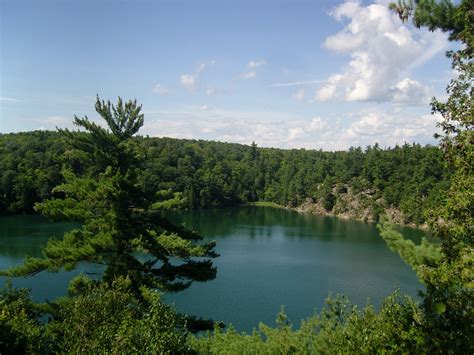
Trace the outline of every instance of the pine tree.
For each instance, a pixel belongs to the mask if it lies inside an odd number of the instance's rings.
[[[207,281],[215,278],[217,272],[210,259],[218,255],[214,252],[215,242],[199,243],[203,238],[196,233],[172,224],[160,216],[159,212],[149,210],[151,203],[138,183],[138,176],[144,159],[140,154],[133,137],[144,123],[144,115],[140,113],[141,107],[134,101],[124,102],[119,98],[116,106],[97,98],[95,109],[108,128],[104,128],[90,119],[75,117],[74,122],[82,131],[59,130],[70,142],[73,149],[78,150],[94,162],[93,169],[81,175],[69,168],[63,168],[64,183],[54,188],[53,193],[56,197],[36,205],[36,210],[54,220],[70,220],[82,222],[82,227],[67,232],[61,240],[50,239],[43,251],[44,258],[27,258],[24,264],[2,273],[11,276],[29,276],[44,270],[57,271],[61,269],[72,270],[80,261],[105,265],[103,280],[110,284],[115,278],[122,276],[130,279],[134,290],[138,293],[141,286],[167,291],[177,291],[185,289],[194,281]]]
[[[462,0],[456,4],[448,0],[397,0],[397,3],[389,3],[389,8],[398,15],[403,22],[407,22],[411,18],[414,25],[419,28],[425,27],[432,31],[439,29],[449,33],[449,39],[452,41],[459,41],[466,44],[466,49],[472,57],[474,44],[474,36],[472,26],[474,14],[474,3],[470,0]]]
[[[460,51],[447,53],[453,59],[453,68],[458,74],[446,89],[450,97],[445,103],[434,99],[432,103],[432,111],[441,114],[443,120],[439,123],[443,133],[435,136],[439,139],[447,166],[452,172],[450,187],[440,199],[444,202],[429,212],[429,224],[435,236],[441,240],[441,245],[434,245],[424,240],[420,247],[406,240],[385,219],[380,227],[382,235],[391,249],[399,253],[402,258],[416,270],[420,279],[426,286],[423,302],[424,318],[422,323],[428,352],[474,353],[474,343],[471,338],[474,333],[474,89],[472,85],[474,78],[473,48],[474,28],[474,2],[462,0],[460,4],[455,5],[447,1],[436,2],[432,1],[418,1],[413,6],[413,22],[419,26],[427,26],[431,31],[438,28],[450,33],[450,39],[461,41],[464,46]]]

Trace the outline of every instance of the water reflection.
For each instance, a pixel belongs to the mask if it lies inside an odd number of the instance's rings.
[[[73,223],[54,223],[41,216],[35,215],[20,215],[16,216],[10,216],[0,217],[0,255],[11,257],[23,257],[28,256],[41,257],[41,248],[45,245],[50,237],[61,238],[65,231],[75,228],[80,225]]]
[[[250,330],[261,321],[272,324],[281,305],[286,305],[288,313],[295,322],[311,314],[315,307],[321,308],[328,293],[345,293],[355,304],[364,305],[369,296],[376,304],[398,284],[402,291],[414,296],[421,287],[413,271],[395,254],[388,250],[373,224],[317,216],[272,208],[251,207],[216,210],[192,211],[172,211],[165,214],[174,222],[183,222],[206,237],[217,241],[216,251],[221,255],[215,261],[218,271],[217,278],[210,282],[193,284],[187,291],[165,296],[169,302],[174,302],[180,311],[210,317],[227,323],[232,322],[240,330]],[[77,226],[70,223],[52,223],[39,216],[15,216],[0,218],[0,268],[4,269],[21,263],[25,255],[40,256],[40,250],[50,236],[61,236],[63,232]],[[101,273],[102,269],[93,265],[81,264],[78,269],[70,273],[64,272],[53,274],[43,272],[31,278],[15,279],[15,285],[32,288],[35,300],[53,299],[65,293],[70,279],[81,271]],[[412,229],[403,229],[409,236],[418,241],[424,232]],[[5,280],[0,278],[0,286]]]
[[[324,241],[334,241],[334,240],[359,243],[364,242],[375,242],[384,243],[379,236],[374,223],[363,223],[358,221],[344,220],[338,218],[319,216],[280,209],[249,206],[248,207],[230,208],[222,210],[215,209],[196,211],[169,211],[164,214],[175,223],[183,223],[187,226],[193,228],[208,239],[230,237],[243,233],[251,239],[259,237],[271,237],[282,232],[285,237],[292,238],[317,238]],[[403,234],[417,243],[427,234],[421,230],[410,228],[400,228]],[[284,228],[276,233],[276,228]]]

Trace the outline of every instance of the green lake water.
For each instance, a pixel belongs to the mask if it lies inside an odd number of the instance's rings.
[[[214,210],[169,212],[168,217],[175,222],[182,222],[199,232],[208,239],[217,241],[216,251],[221,255],[214,262],[218,269],[217,279],[206,283],[195,283],[189,289],[179,293],[164,296],[167,301],[175,304],[179,311],[211,318],[233,324],[239,330],[250,330],[261,321],[273,325],[280,306],[284,305],[291,321],[298,326],[300,320],[313,314],[315,308],[320,309],[329,293],[343,293],[354,303],[364,306],[369,298],[376,305],[397,286],[405,293],[415,296],[422,287],[413,271],[388,249],[373,224],[323,217],[266,207],[242,207]],[[51,236],[60,237],[63,232],[74,227],[72,223],[52,223],[39,216],[11,216],[0,218],[0,269],[20,264],[25,255],[41,256],[40,249]],[[99,275],[102,268],[84,264],[73,272],[41,273],[32,277],[15,279],[13,285],[31,288],[33,297],[36,301],[51,300],[66,293],[68,280],[82,271]],[[425,232],[405,227],[401,232],[418,243]],[[0,287],[6,280],[0,277]]]

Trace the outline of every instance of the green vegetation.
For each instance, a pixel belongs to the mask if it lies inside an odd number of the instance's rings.
[[[434,233],[441,241],[440,247],[431,245],[425,241],[418,249],[409,246],[403,236],[394,232],[390,226],[382,226],[382,234],[392,248],[398,252],[404,260],[415,268],[420,279],[426,286],[422,308],[424,315],[423,327],[427,343],[431,349],[440,349],[454,353],[473,353],[474,343],[472,337],[474,333],[474,163],[474,89],[472,85],[474,78],[473,48],[474,42],[474,2],[465,0],[456,6],[444,1],[438,4],[433,1],[419,1],[414,9],[413,22],[419,26],[426,26],[431,29],[439,28],[450,33],[450,39],[464,43],[462,49],[447,54],[452,58],[452,66],[459,76],[452,80],[447,89],[449,96],[446,102],[432,101],[432,110],[442,115],[443,121],[439,124],[443,132],[439,137],[447,167],[453,172],[449,189],[441,194],[441,203],[430,211],[429,224]]]
[[[305,150],[287,150],[214,142],[157,138],[135,137],[132,142],[145,162],[138,173],[139,186],[155,208],[186,208],[191,209],[241,205],[246,203],[263,201],[294,207],[310,202],[316,207],[321,206],[319,213],[340,215],[349,213],[351,218],[376,220],[381,212],[390,208],[401,211],[398,222],[420,224],[426,221],[425,212],[439,204],[440,191],[445,191],[449,185],[449,172],[444,168],[441,150],[436,147],[407,144],[384,150],[375,145],[364,150],[357,148],[339,152],[329,152]],[[33,212],[34,204],[50,198],[53,187],[65,182],[62,167],[77,173],[88,173],[96,168],[92,158],[69,149],[63,136],[54,132],[31,132],[5,135],[0,135],[0,195],[5,196],[0,202],[0,214]]]
[[[56,140],[57,134],[39,132],[2,136],[2,212],[31,211],[34,202],[43,201],[37,209],[53,217],[81,219],[85,226],[67,234],[63,241],[51,241],[45,249],[45,259],[29,259],[24,266],[10,271],[13,275],[30,274],[46,268],[72,267],[80,260],[106,263],[108,267],[102,283],[80,277],[72,282],[69,297],[44,305],[31,303],[26,291],[8,288],[0,294],[0,344],[6,353],[91,352],[159,352],[182,353],[193,350],[205,353],[474,353],[474,229],[474,139],[473,100],[473,1],[463,0],[456,6],[445,1],[401,1],[391,6],[405,21],[412,16],[416,25],[449,32],[452,40],[462,41],[463,49],[449,54],[459,75],[448,87],[449,98],[445,104],[434,100],[432,109],[443,116],[440,149],[404,146],[383,151],[376,147],[333,153],[279,150],[206,142],[130,138],[140,127],[139,109],[133,101],[113,107],[98,100],[96,109],[107,120],[111,133],[84,119],[75,120],[90,133],[62,132],[77,143],[79,150],[66,150],[60,141],[51,146],[43,143],[49,139]],[[186,333],[187,321],[162,304],[152,289],[182,289],[189,281],[175,282],[175,278],[204,281],[213,277],[215,272],[208,261],[195,269],[194,257],[213,257],[212,245],[195,245],[196,235],[161,221],[159,226],[150,221],[150,195],[159,203],[172,196],[172,206],[181,204],[188,207],[220,206],[262,200],[295,206],[304,202],[308,197],[322,198],[324,209],[336,209],[338,196],[347,190],[357,189],[385,199],[387,204],[411,211],[426,209],[432,231],[442,242],[433,246],[426,241],[417,246],[403,238],[385,217],[380,222],[381,233],[391,248],[413,267],[426,287],[421,305],[396,293],[386,298],[378,312],[369,306],[360,311],[342,298],[331,299],[321,313],[303,321],[299,330],[293,330],[283,311],[278,316],[276,329],[263,325],[251,335],[239,334],[231,329],[195,339]],[[61,178],[56,172],[44,173],[43,168],[54,165],[58,170],[63,163],[66,167]],[[136,251],[152,253],[156,259],[142,260],[135,257]],[[169,260],[172,256],[184,259],[184,264],[173,266]],[[139,169],[140,157],[146,157],[145,169]],[[60,185],[49,196],[49,189],[59,181]],[[158,260],[165,266],[153,271]],[[452,173],[447,184],[446,169]]]
[[[69,295],[49,304],[32,304],[27,290],[18,290],[8,287],[0,293],[0,348],[4,354],[27,353],[31,354],[66,353],[103,353],[104,351],[118,353],[140,353],[144,352],[159,353],[184,353],[188,351],[186,321],[183,317],[177,315],[172,309],[160,302],[158,295],[153,292],[144,293],[142,297],[138,298],[129,279],[120,277],[110,284],[94,282],[82,275],[71,282]],[[49,319],[46,323],[43,318],[46,314]]]
[[[258,201],[256,202],[250,202],[247,204],[251,206],[264,207],[281,208],[286,208],[283,206],[273,202],[263,201]]]
[[[151,202],[139,184],[138,175],[143,161],[132,137],[143,125],[143,116],[136,102],[119,100],[116,106],[97,99],[96,110],[106,123],[108,130],[84,118],[75,117],[75,124],[85,131],[59,131],[71,143],[66,155],[96,162],[85,170],[79,163],[62,169],[63,183],[53,188],[51,198],[35,205],[35,209],[54,220],[69,220],[81,222],[82,227],[67,232],[61,240],[50,239],[43,251],[44,258],[26,258],[24,264],[2,272],[4,276],[29,276],[45,270],[53,271],[74,269],[79,262],[95,263],[106,266],[101,282],[82,277],[72,281],[70,297],[42,306],[32,304],[25,292],[10,290],[1,298],[3,321],[1,339],[7,348],[42,352],[43,346],[51,351],[96,352],[102,349],[115,349],[122,351],[170,351],[183,348],[185,329],[197,330],[213,328],[211,321],[179,316],[160,303],[153,290],[173,292],[185,289],[194,281],[203,282],[216,278],[216,270],[210,258],[218,256],[213,250],[215,243],[199,243],[202,238],[196,233],[172,224],[150,209]],[[141,334],[149,332],[149,338],[141,340]],[[45,325],[40,322],[47,316],[49,320]]]
[[[339,353],[344,354],[403,353],[424,353],[423,334],[414,327],[420,322],[421,314],[417,304],[409,298],[401,296],[396,292],[384,300],[379,311],[375,311],[373,307],[369,305],[361,310],[351,304],[342,296],[327,300],[327,305],[320,313],[302,321],[299,329],[295,330],[287,318],[284,309],[278,314],[274,328],[264,324],[260,324],[258,329],[251,334],[239,333],[231,328],[223,332],[217,329],[206,337],[190,338],[190,345],[201,354],[328,354]]]
[[[474,73],[473,52],[474,24],[474,3],[466,0],[455,6],[447,1],[420,0],[415,2],[403,1],[390,5],[405,22],[414,12],[413,20],[416,26],[426,26],[432,30],[438,28],[450,32],[450,39],[463,42],[464,46],[460,51],[448,53],[459,76],[452,80],[447,90],[449,97],[446,103],[433,100],[433,111],[442,114],[440,145],[447,168],[452,172],[451,183],[447,190],[438,190],[437,203],[429,209],[428,217],[430,226],[435,236],[441,240],[441,245],[434,245],[425,240],[419,246],[405,239],[395,228],[387,217],[383,217],[379,226],[381,234],[391,249],[398,253],[416,271],[419,278],[427,287],[420,305],[407,298],[402,299],[396,294],[386,298],[379,312],[375,312],[369,307],[359,312],[338,300],[329,300],[328,308],[321,313],[303,322],[299,330],[294,331],[285,322],[283,314],[278,317],[276,330],[263,325],[251,335],[238,334],[231,329],[224,333],[217,331],[206,338],[193,339],[193,346],[203,353],[275,353],[282,349],[282,353],[431,353],[466,354],[474,352],[474,161],[474,89],[472,85]],[[325,207],[332,204],[331,190],[326,190]]]
[[[24,264],[3,273],[8,276],[28,276],[44,270],[56,271],[63,267],[67,270],[73,269],[81,261],[107,265],[102,279],[109,284],[119,276],[128,278],[132,283],[132,287],[138,294],[142,286],[167,291],[179,291],[185,289],[194,281],[206,281],[215,278],[216,272],[210,259],[218,255],[213,251],[215,243],[196,243],[202,239],[198,234],[173,225],[149,209],[151,203],[138,182],[138,173],[142,160],[132,138],[143,124],[143,115],[139,113],[142,108],[130,100],[124,104],[120,98],[116,107],[97,98],[95,109],[106,123],[110,131],[84,118],[75,117],[75,124],[86,132],[60,130],[60,134],[66,137],[75,151],[70,152],[94,161],[95,165],[85,172],[63,169],[64,182],[52,189],[53,197],[36,205],[35,209],[53,220],[69,220],[81,222],[82,227],[66,233],[62,240],[50,239],[43,251],[44,258],[27,258]]]

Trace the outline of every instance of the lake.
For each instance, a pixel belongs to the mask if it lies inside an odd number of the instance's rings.
[[[363,306],[369,297],[373,304],[378,305],[382,297],[391,293],[397,285],[402,292],[415,296],[422,287],[413,271],[398,256],[389,250],[380,236],[374,224],[323,217],[267,207],[241,207],[213,210],[168,212],[168,217],[175,222],[182,222],[199,232],[208,239],[217,240],[216,251],[221,255],[214,261],[218,269],[217,279],[206,283],[195,283],[189,289],[179,293],[164,296],[167,301],[175,304],[179,311],[211,318],[233,324],[239,330],[249,331],[261,321],[273,326],[281,305],[285,305],[286,312],[293,324],[299,325],[300,319],[311,316],[316,308],[321,309],[328,294],[344,293],[353,303]],[[40,249],[50,236],[60,237],[63,232],[74,227],[73,223],[52,223],[40,216],[9,216],[0,218],[0,269],[20,264],[25,255],[41,256]],[[99,274],[102,268],[84,264],[72,272],[47,273],[43,272],[33,277],[15,279],[13,285],[32,288],[32,297],[37,301],[50,300],[65,294],[69,280],[83,270]],[[424,231],[403,227],[402,233],[419,243]],[[0,285],[6,283],[2,278]]]

